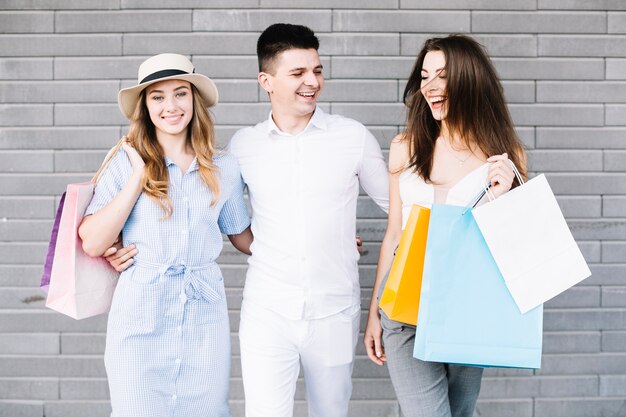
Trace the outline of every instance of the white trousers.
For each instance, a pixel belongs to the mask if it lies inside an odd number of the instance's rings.
[[[293,417],[294,397],[301,362],[303,371],[310,417],[346,417],[352,388],[351,378],[354,355],[359,333],[360,306],[354,306],[334,315],[320,319],[304,320],[290,320],[270,310],[243,300],[239,333],[246,417]]]

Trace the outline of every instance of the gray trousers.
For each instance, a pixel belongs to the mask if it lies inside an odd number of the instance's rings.
[[[472,417],[480,390],[483,368],[422,361],[413,357],[413,350],[415,338],[415,327],[388,319],[386,315],[381,310],[381,322],[383,329],[383,342],[387,359],[387,363],[393,386],[404,417]]]

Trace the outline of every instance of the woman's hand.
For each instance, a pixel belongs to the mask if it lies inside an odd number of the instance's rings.
[[[86,216],[82,221],[78,231],[79,236],[82,240],[82,246],[85,253],[93,257],[103,256],[106,252],[106,257],[115,256],[116,249],[110,249],[115,245],[133,207],[141,194],[145,163],[135,149],[127,142],[127,138],[123,136],[124,140],[121,145],[127,154],[133,171],[127,182],[106,206],[91,215]],[[123,265],[126,260],[114,268],[126,268],[129,264]],[[119,261],[120,253],[114,258]]]
[[[507,152],[502,154],[492,156],[486,160],[490,163],[490,165],[487,178],[491,185],[489,192],[493,194],[496,198],[510,190],[515,177],[515,175],[511,166],[511,162],[508,158]]]
[[[143,171],[145,166],[145,163],[141,157],[138,153],[129,143],[125,141],[122,145],[123,148],[127,154],[131,164],[133,170],[133,174],[139,174],[143,175]]]
[[[382,343],[382,329],[380,317],[377,306],[377,305],[370,308],[367,325],[364,334],[364,344],[369,358],[377,365],[383,366],[387,359],[384,350]]]

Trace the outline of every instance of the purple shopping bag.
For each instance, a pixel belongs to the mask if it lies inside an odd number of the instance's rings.
[[[50,241],[42,275],[40,283],[40,288],[46,292],[48,292],[53,261],[55,253],[57,239],[60,220],[62,215],[65,198],[65,191],[61,197],[56,214],[51,234]]]

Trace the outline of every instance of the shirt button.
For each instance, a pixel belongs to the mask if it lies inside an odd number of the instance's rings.
[[[181,234],[184,235],[188,234],[187,233],[187,231],[188,230],[185,229],[181,230]]]
[[[183,304],[186,303],[187,299],[187,297],[185,293],[181,293],[179,296],[179,298]]]
[[[182,198],[183,203],[184,202],[188,202],[188,196],[187,198],[186,196]]]
[[[180,364],[181,363],[181,359],[179,358],[178,357],[175,361],[176,364]]]
[[[173,394],[171,398],[173,398],[171,399],[175,401],[177,399],[177,395],[175,394],[174,395]]]
[[[182,331],[182,326],[178,325],[180,326],[177,326],[177,331],[180,332]]]

